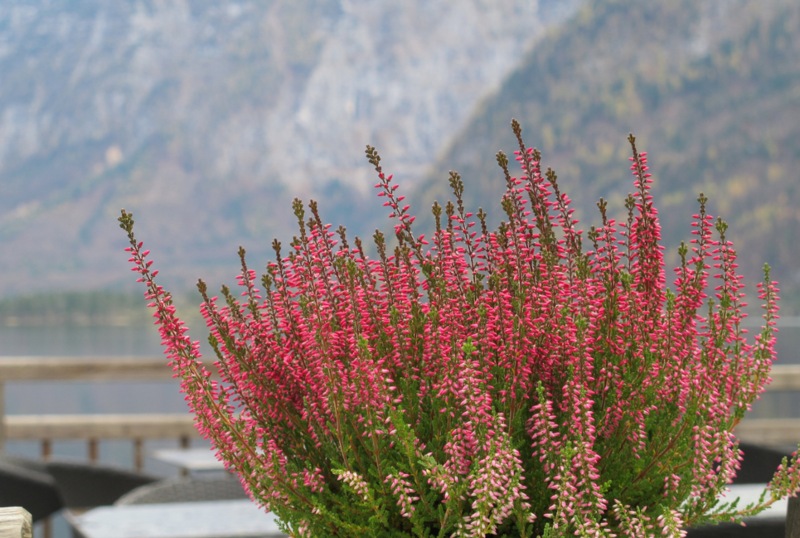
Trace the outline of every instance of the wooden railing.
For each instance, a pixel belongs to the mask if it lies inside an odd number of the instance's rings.
[[[737,428],[735,433],[740,440],[755,444],[779,446],[787,448],[792,446],[796,447],[800,441],[800,418],[744,418]],[[800,365],[774,365],[770,374],[772,381],[766,388],[766,393],[789,392],[800,392]]]
[[[161,357],[117,357],[105,359],[96,359],[69,357],[0,357],[0,452],[4,449],[5,443],[10,440],[35,440],[41,442],[41,456],[46,459],[51,455],[53,440],[85,440],[87,444],[87,454],[90,461],[97,461],[99,440],[128,439],[133,443],[133,466],[141,471],[144,457],[143,443],[149,439],[177,439],[182,448],[188,446],[191,438],[198,437],[191,414],[89,414],[67,415],[63,414],[5,415],[4,385],[8,383],[34,381],[168,381],[172,380],[172,371]]]
[[[88,460],[97,460],[99,440],[128,439],[133,443],[134,467],[141,470],[143,463],[143,443],[149,439],[177,439],[181,446],[186,446],[198,435],[193,425],[193,418],[188,414],[85,414],[5,415],[4,384],[20,381],[68,380],[109,381],[170,381],[173,375],[162,358],[140,357],[128,357],[108,359],[93,359],[69,357],[0,357],[0,451],[7,440],[35,440],[41,443],[42,457],[49,458],[54,440],[84,440],[87,444]],[[796,445],[800,440],[800,418],[747,418],[737,427],[737,436],[743,441],[772,445]],[[800,391],[800,365],[773,366],[772,375],[773,381],[768,387],[768,392],[787,391]]]

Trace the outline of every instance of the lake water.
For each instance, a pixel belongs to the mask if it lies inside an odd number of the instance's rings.
[[[182,413],[188,410],[179,389],[178,382],[170,380],[153,382],[117,382],[59,381],[15,382],[5,386],[5,405],[7,414],[149,413]],[[0,327],[0,361],[6,356],[61,356],[110,358],[126,356],[163,357],[158,330],[153,326],[129,327]],[[132,445],[126,441],[103,441],[100,446],[100,460],[106,463],[130,466],[133,460]],[[60,457],[86,458],[86,444],[79,441],[58,441],[53,444],[53,454]],[[11,453],[35,455],[41,450],[36,442],[10,442],[7,449]],[[158,474],[168,474],[173,470],[157,462],[146,460],[146,470]],[[154,442],[146,448],[174,445],[174,441]],[[197,333],[196,339],[203,339],[205,335]]]
[[[101,356],[148,355],[160,354],[160,340],[156,326],[112,327],[8,327],[0,326],[0,356],[39,356],[56,355]]]

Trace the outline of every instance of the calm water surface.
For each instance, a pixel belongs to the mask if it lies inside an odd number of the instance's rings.
[[[4,327],[0,326],[0,356],[110,356],[133,355],[157,355],[161,353],[159,336],[155,326],[133,327]]]
[[[179,413],[187,410],[176,381],[132,382],[41,381],[37,382],[15,382],[5,386],[5,404],[7,414],[138,413]],[[110,358],[124,356],[163,357],[158,330],[152,326],[137,327],[0,327],[0,362],[4,357],[57,356]],[[70,442],[55,443],[55,454],[72,454],[75,450]],[[107,450],[105,455],[101,448],[101,456],[116,458],[114,450]],[[25,446],[24,450],[30,450],[21,442],[16,448]]]

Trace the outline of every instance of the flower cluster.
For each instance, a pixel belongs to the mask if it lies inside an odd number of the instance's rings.
[[[634,191],[625,202],[627,218],[617,223],[600,200],[601,224],[583,233],[553,171],[541,172],[539,152],[524,145],[519,124],[513,122],[521,174],[512,177],[507,156],[497,154],[508,187],[501,204],[508,220],[490,231],[483,209],[474,214],[464,208],[462,178],[451,173],[452,201],[432,206],[436,230],[428,237],[416,233],[410,209],[373,147],[366,153],[379,178],[378,193],[394,220],[394,239],[375,232],[373,256],[341,227],[335,232],[321,220],[315,203],[294,203],[299,232],[286,252],[274,241],[275,257],[259,280],[241,250],[240,295],[223,286],[220,299],[210,295],[203,281],[198,284],[220,380],[216,382],[174,311],[170,295],[155,283],[147,253],[133,235],[133,217],[124,210],[119,223],[129,233],[131,261],[147,288],[167,352],[201,430],[256,500],[280,517],[288,532],[299,536],[521,536],[681,534],[691,524],[728,520],[754,513],[799,489],[800,467],[794,458],[780,470],[764,503],[742,508],[718,504],[720,493],[741,462],[734,429],[764,387],[774,355],[777,290],[768,273],[760,291],[766,324],[751,344],[745,335],[742,285],[724,223],[706,215],[706,199],[701,195],[690,242],[682,246],[673,286],[666,283],[658,217],[651,195],[647,159],[631,138]]]

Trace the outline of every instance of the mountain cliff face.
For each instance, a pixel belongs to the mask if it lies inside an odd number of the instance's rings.
[[[800,106],[800,4],[791,0],[748,1],[502,0],[379,2],[360,0],[106,2],[87,0],[65,3],[6,1],[0,14],[0,296],[43,290],[132,285],[115,219],[121,206],[136,214],[139,236],[152,248],[167,285],[188,287],[200,275],[214,284],[236,274],[236,246],[246,246],[254,267],[264,266],[274,235],[286,241],[294,231],[291,198],[318,198],[325,220],[346,224],[351,232],[367,236],[385,214],[370,189],[373,173],[363,157],[364,144],[374,144],[404,187],[413,186],[420,211],[446,195],[447,169],[462,171],[473,208],[482,205],[496,216],[503,183],[494,163],[494,151],[515,149],[508,123],[513,116],[522,121],[528,143],[543,150],[545,165],[553,167],[587,225],[596,221],[594,203],[602,195],[617,213],[628,189],[626,135],[633,131],[650,155],[670,262],[675,262],[674,247],[689,235],[688,222],[699,191],[711,197],[710,211],[726,218],[749,280],[757,278],[762,261],[772,263],[787,295],[800,296],[800,253],[792,244],[799,232]]]
[[[729,221],[728,238],[734,242],[751,291],[761,276],[762,263],[769,262],[784,291],[786,312],[800,312],[800,252],[794,240],[800,233],[800,92],[800,4],[792,0],[772,0],[765,2],[697,0],[600,0],[588,2],[576,17],[537,45],[494,95],[485,100],[421,186],[416,200],[426,208],[434,198],[444,199],[447,194],[446,171],[454,168],[464,175],[470,207],[483,206],[496,216],[505,181],[492,156],[500,148],[510,154],[517,146],[508,123],[513,116],[522,123],[527,144],[543,150],[543,167],[552,167],[559,175],[560,188],[572,197],[584,229],[599,222],[595,201],[605,197],[614,216],[622,216],[624,195],[632,190],[632,179],[627,170],[630,151],[626,135],[634,132],[640,150],[648,151],[655,182],[654,194],[663,227],[668,265],[676,265],[678,242],[691,239],[690,221],[697,208],[697,195],[703,191],[710,199],[708,211]]]
[[[0,295],[46,287],[86,288],[126,281],[122,236],[114,221],[121,206],[137,215],[140,235],[154,250],[167,278],[193,280],[198,274],[235,274],[235,247],[241,242],[260,254],[266,253],[273,235],[284,236],[295,228],[289,205],[293,196],[322,198],[326,219],[346,222],[361,233],[376,211],[360,208],[365,198],[372,204],[370,170],[363,157],[364,144],[374,144],[412,183],[467,117],[481,97],[496,87],[547,29],[572,14],[579,1],[473,0],[458,2],[419,0],[403,3],[360,0],[310,0],[209,2],[200,0],[107,2],[84,0],[66,3],[35,1],[5,2],[0,16]]]

